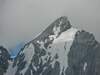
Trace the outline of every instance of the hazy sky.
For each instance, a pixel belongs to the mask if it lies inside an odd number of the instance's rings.
[[[31,40],[39,33],[47,27],[55,20],[61,16],[65,16],[64,15],[68,16],[68,18],[73,26],[82,29],[84,29],[89,32],[94,34],[97,40],[100,41],[100,0],[0,0],[0,45],[4,45],[5,47],[9,49],[9,48],[16,47],[21,44],[25,43]]]

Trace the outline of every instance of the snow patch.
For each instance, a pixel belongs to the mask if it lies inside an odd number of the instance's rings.
[[[36,42],[41,45],[39,46],[41,49],[45,49],[44,44],[46,42],[38,41]]]
[[[37,67],[33,65],[35,64],[33,62],[32,65],[35,71],[37,71]]]
[[[54,43],[59,43],[68,41],[66,42],[70,41],[69,42],[74,40],[74,37],[76,33],[78,30],[79,29],[71,28],[61,34],[58,38],[54,40]]]
[[[79,29],[73,28],[71,28],[64,32],[60,35],[58,36],[60,37],[57,37],[59,32],[59,28],[61,27],[56,28],[55,26],[53,30],[54,30],[54,34],[56,35],[50,35],[49,38],[52,39],[53,37],[54,41],[52,43],[51,45],[50,43],[51,47],[52,48],[48,48],[46,51],[46,55],[45,56],[41,56],[42,61],[43,59],[43,64],[47,63],[47,62],[51,56],[50,62],[51,61],[52,68],[54,68],[55,64],[56,61],[60,63],[60,75],[61,75],[63,71],[64,75],[65,75],[65,72],[68,66],[68,55],[67,57],[69,50],[70,52],[70,48],[73,42],[75,35],[78,30]],[[40,48],[44,48],[44,43],[46,42],[37,42],[40,44]],[[59,58],[56,58],[56,54],[58,57]],[[48,54],[49,52],[50,54],[51,55]],[[44,69],[46,69],[45,67]],[[46,59],[48,60],[45,60]]]
[[[2,51],[0,49],[0,53],[2,53]]]
[[[53,31],[56,36],[58,35],[60,31],[60,27],[58,27],[54,26]]]
[[[85,61],[83,69],[85,72],[86,66],[87,68],[87,63]]]
[[[24,61],[26,61],[27,62],[24,69],[21,71],[20,70],[20,74],[24,75],[28,68],[31,62],[32,58],[35,53],[33,44],[30,43],[28,47],[25,47],[25,49],[23,51],[25,55]]]
[[[33,75],[32,69],[31,71],[31,75]]]
[[[9,65],[6,73],[3,74],[6,75],[14,75],[15,74],[14,71],[13,66],[12,68],[13,61],[8,60]]]
[[[74,28],[71,28],[68,30],[62,33],[59,37],[55,39],[54,40],[53,43],[52,43],[51,48],[46,51],[51,53],[51,55],[50,54],[51,58],[53,61],[51,64],[52,64],[52,68],[54,68],[55,61],[58,61],[60,63],[60,75],[61,75],[62,71],[64,74],[65,75],[65,72],[68,66],[68,56],[67,55],[68,55],[68,53],[70,51],[70,48],[72,44],[76,33],[79,30]],[[56,54],[58,55],[58,59],[54,59],[55,56]],[[53,59],[54,59],[54,60]],[[64,70],[63,70],[64,69]]]

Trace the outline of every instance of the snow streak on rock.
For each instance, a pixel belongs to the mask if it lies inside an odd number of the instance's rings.
[[[52,42],[53,43],[48,46],[50,47],[51,45],[51,48],[49,48],[45,49],[44,44],[46,41],[45,39],[45,42],[41,42],[43,41],[39,42],[39,41],[36,42],[40,44],[40,48],[42,48],[46,50],[46,55],[41,57],[43,61],[43,65],[44,64],[48,62],[46,61],[49,60],[50,57],[51,61],[50,59],[52,67],[53,68],[54,68],[55,62],[59,62],[60,64],[60,75],[63,73],[64,73],[64,75],[65,75],[65,73],[66,70],[68,66],[68,56],[67,58],[68,53],[70,50],[70,48],[73,42],[75,35],[78,30],[79,29],[73,28],[71,28],[64,32],[60,35],[58,37],[58,34],[60,30],[59,31],[60,28],[59,27],[55,28],[54,26],[54,32],[55,34],[54,35],[50,35],[49,37],[50,39],[54,39],[54,41]],[[44,59],[48,59],[46,60]],[[46,69],[45,67],[44,69]]]
[[[87,68],[87,63],[85,61],[83,69],[85,72],[86,66]]]
[[[27,70],[31,62],[32,58],[35,53],[34,48],[34,46],[30,43],[29,45],[25,47],[25,49],[20,53],[24,53],[25,55],[24,61],[28,62],[27,63],[25,66],[25,67],[20,73],[23,75],[24,75],[24,74]]]
[[[3,74],[5,75],[14,75],[15,74],[12,66],[13,62],[13,61],[8,60],[9,64],[9,66],[6,73]]]

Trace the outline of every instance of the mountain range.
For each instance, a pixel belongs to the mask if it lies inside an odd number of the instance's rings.
[[[15,58],[11,58],[7,50],[7,49],[2,46],[0,46],[0,75],[100,75],[100,43],[95,39],[94,35],[84,30],[81,30],[72,26],[66,16],[62,16],[53,22],[51,25],[38,35],[31,41],[24,45],[23,49],[22,47],[18,54]]]

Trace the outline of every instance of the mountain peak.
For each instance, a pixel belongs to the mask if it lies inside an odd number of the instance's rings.
[[[10,54],[8,53],[7,49],[2,46],[0,46],[0,50],[1,54],[0,55],[1,55],[6,58],[6,59],[11,60]]]
[[[66,21],[68,20],[67,17],[68,16],[60,16],[62,17],[58,18],[59,19]]]
[[[83,30],[82,30],[72,27],[66,16],[62,16],[56,20],[46,29],[40,34],[22,48],[19,53],[14,59],[14,61],[11,67],[11,68],[9,68],[6,74],[6,75],[96,75],[100,75],[100,45],[95,39],[93,35]],[[10,70],[12,68],[13,70],[13,74],[12,74]]]
[[[31,41],[34,41],[35,44],[36,40],[44,40],[48,38],[48,36],[56,34],[54,33],[57,32],[58,34],[58,36],[63,32],[71,28],[71,25],[66,16],[61,16],[61,17],[57,19],[47,28],[39,35],[33,40]]]
[[[65,26],[69,28],[71,27],[71,25],[67,18],[67,16],[61,16],[61,17],[55,20],[51,25],[56,26],[61,26],[61,27]],[[64,24],[65,24],[65,25],[64,26]]]

